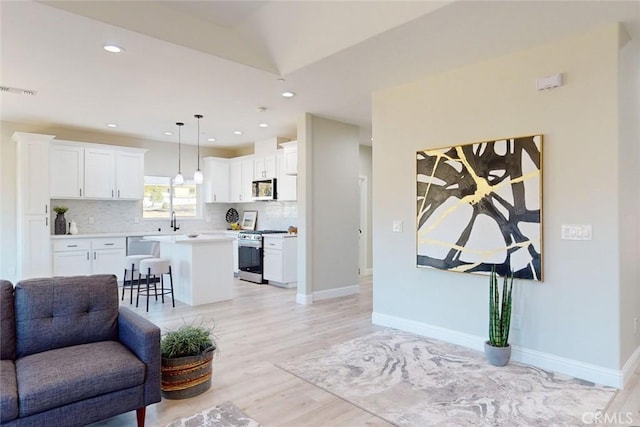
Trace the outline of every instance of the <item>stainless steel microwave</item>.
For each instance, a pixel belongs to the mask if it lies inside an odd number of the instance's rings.
[[[251,194],[253,200],[277,200],[277,181],[274,177],[270,179],[258,180],[254,180],[252,183],[252,190]]]

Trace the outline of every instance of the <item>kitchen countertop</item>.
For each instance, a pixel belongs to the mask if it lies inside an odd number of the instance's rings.
[[[189,237],[186,235],[152,235],[143,237],[147,240],[157,241],[161,243],[188,244],[199,244],[234,240],[234,237],[230,237],[229,235],[223,235],[226,233],[219,233],[215,234],[200,234],[194,237]]]
[[[165,233],[156,231],[142,232],[131,231],[129,232],[105,233],[93,233],[69,235],[51,235],[52,240],[62,239],[83,238],[123,237],[140,236],[185,236],[190,233],[173,232]],[[226,234],[231,235],[231,233],[236,234],[240,231],[238,230],[228,230],[217,230],[197,231],[193,234],[206,234],[210,235],[215,234]]]

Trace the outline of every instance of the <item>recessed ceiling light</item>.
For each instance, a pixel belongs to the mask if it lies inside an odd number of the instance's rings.
[[[120,53],[124,52],[124,48],[121,47],[116,45],[108,44],[103,46],[104,50],[105,50],[112,53]]]
[[[262,128],[264,128],[268,127],[268,124],[266,123],[260,123],[258,126]]]
[[[216,141],[215,138],[208,138],[208,141],[211,142],[215,142]]]
[[[240,135],[244,132],[240,131],[234,131],[233,133],[236,135]]]
[[[112,123],[108,123],[106,126],[110,128],[116,128],[117,126],[116,124]]]
[[[291,98],[295,96],[296,94],[294,92],[288,91],[286,91],[282,93],[282,96],[286,98]]]
[[[170,136],[173,135],[173,132],[166,131],[168,132],[164,132],[164,135]]]

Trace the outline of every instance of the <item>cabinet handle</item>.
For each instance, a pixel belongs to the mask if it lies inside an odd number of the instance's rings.
[[[80,187],[79,192],[79,196],[82,197],[82,190]]]
[[[112,246],[115,244],[113,243],[106,243],[103,245],[108,246]]]
[[[118,190],[117,193],[117,197],[120,198],[120,190]]]
[[[215,202],[217,199],[217,195],[214,194],[213,201]]]
[[[87,254],[87,260],[89,260],[90,259],[89,254],[89,252],[87,252],[86,256]]]
[[[71,248],[79,246],[76,244],[72,244],[74,245],[67,245],[68,248]]]
[[[93,259],[96,260],[96,252],[94,251],[93,255]]]
[[[112,189],[112,197],[111,195],[112,199],[114,196],[114,192]]]
[[[48,217],[45,217],[45,224],[48,228]]]
[[[48,213],[48,206],[49,205],[45,204],[45,213]]]

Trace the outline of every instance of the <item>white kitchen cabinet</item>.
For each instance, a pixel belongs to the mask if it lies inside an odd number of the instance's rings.
[[[292,142],[281,143],[280,146],[283,147],[284,153],[284,174],[289,175],[297,175],[297,166],[298,162],[297,155],[297,141],[290,141]]]
[[[98,274],[115,274],[121,282],[123,278],[123,271],[126,254],[126,239],[122,237],[110,238],[89,238],[55,239],[53,245],[53,275],[58,276],[64,276]]]
[[[12,137],[16,143],[17,219],[16,227],[17,235],[17,280],[39,277],[51,276],[50,214],[49,159],[51,141],[55,136],[20,132],[15,132]]]
[[[277,177],[277,201],[297,201],[297,176],[286,174],[284,163],[286,162],[284,150],[278,150],[277,159],[278,176]]]
[[[51,144],[50,159],[50,197],[67,199],[80,198],[83,196],[84,179],[84,148],[65,144],[56,144],[55,142]]]
[[[116,158],[115,179],[116,184],[115,191],[115,198],[125,200],[139,200],[143,198],[144,190],[144,153],[133,151],[115,151]]]
[[[80,142],[56,140],[52,144],[50,162],[50,189],[52,198],[68,199],[79,198],[127,200],[138,200],[143,198],[144,184],[144,154],[146,150]]]
[[[225,203],[230,202],[230,167],[229,160],[224,158],[206,157],[204,159],[203,172],[204,176],[203,185],[203,195],[205,203]]]
[[[115,151],[107,149],[97,148],[85,148],[84,160],[85,162],[85,174],[84,181],[85,197],[90,198],[106,198],[110,199],[115,197]]]
[[[251,189],[254,173],[254,160],[252,156],[244,156],[231,159],[229,165],[229,182],[230,194],[229,201],[235,203],[252,202]]]
[[[253,179],[257,180],[273,178],[276,178],[277,174],[277,170],[276,155],[259,156],[254,158],[254,170]]]
[[[252,185],[254,173],[254,160],[251,156],[250,158],[245,158],[242,160],[241,195],[241,202],[252,202],[253,200],[251,195],[252,193]]]
[[[271,283],[278,286],[289,287],[295,287],[297,280],[297,237],[286,235],[264,235],[263,240],[264,249],[263,256],[263,277]]]

